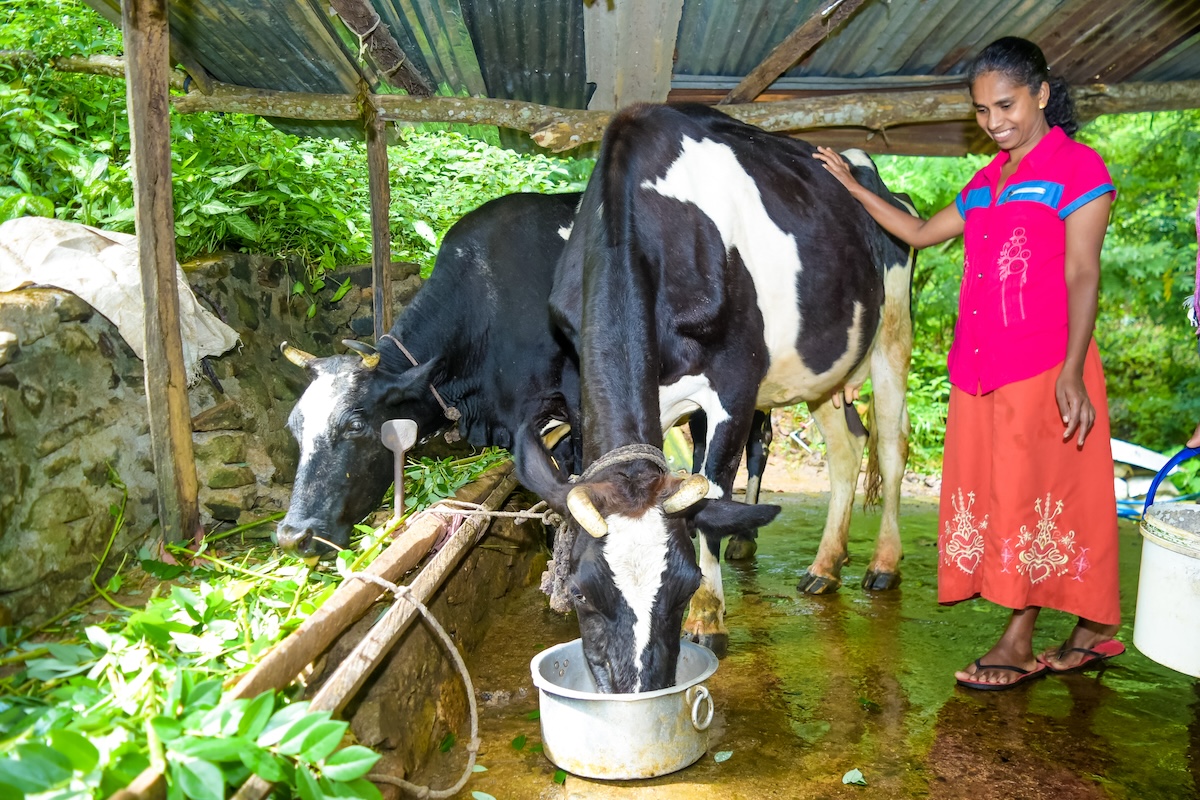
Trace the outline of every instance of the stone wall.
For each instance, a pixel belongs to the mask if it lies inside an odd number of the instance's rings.
[[[128,492],[123,522],[100,578],[158,535],[156,498],[144,390],[143,366],[109,321],[71,293],[51,288],[33,288],[0,295],[0,625],[33,623],[56,614],[91,592],[89,579],[113,532],[115,510]],[[292,286],[304,276],[302,264],[232,253],[185,265],[186,276],[202,303],[238,332],[242,346],[209,361],[209,374],[189,389],[202,521],[206,530],[257,519],[286,508],[298,452],[286,425],[287,416],[306,384],[306,375],[280,355],[279,344],[285,340],[318,356],[342,351],[341,338],[372,339],[370,268],[349,269],[329,280],[313,317],[305,295],[293,295]],[[421,285],[414,265],[393,264],[393,300],[397,313]],[[354,287],[334,305],[328,302],[334,287],[348,276]]]

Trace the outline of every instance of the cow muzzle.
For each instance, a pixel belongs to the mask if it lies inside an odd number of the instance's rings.
[[[346,546],[346,542],[338,542],[339,537],[325,530],[318,520],[312,519],[302,520],[294,524],[285,519],[278,526],[274,537],[279,548],[288,554],[303,558],[332,554]]]

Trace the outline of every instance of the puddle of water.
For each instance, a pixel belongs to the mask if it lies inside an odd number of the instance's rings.
[[[760,532],[758,555],[749,565],[724,565],[731,652],[708,684],[717,703],[709,753],[692,767],[654,780],[610,783],[567,777],[563,785],[555,784],[555,767],[541,754],[536,692],[529,674],[529,659],[546,646],[578,637],[576,622],[548,611],[545,598],[532,586],[496,622],[470,664],[478,693],[507,700],[481,708],[482,772],[474,775],[460,797],[483,791],[499,800],[542,798],[723,798],[906,798],[1179,800],[1200,797],[1200,682],[1155,664],[1132,648],[1132,623],[1142,540],[1134,524],[1121,523],[1122,639],[1129,649],[1103,672],[1049,677],[1023,688],[988,694],[957,688],[952,673],[988,649],[1004,625],[1008,612],[980,600],[946,608],[936,605],[936,504],[911,500],[902,505],[903,581],[899,591],[869,595],[857,586],[873,548],[879,513],[856,509],[842,591],[830,597],[799,597],[793,587],[814,555],[826,512],[824,496],[768,495],[785,509],[776,522]],[[460,743],[416,778],[438,787],[454,783],[465,757]],[[1064,640],[1075,618],[1045,610],[1039,620],[1038,649]],[[868,786],[843,786],[844,773],[860,769]],[[718,764],[716,754],[732,753]]]

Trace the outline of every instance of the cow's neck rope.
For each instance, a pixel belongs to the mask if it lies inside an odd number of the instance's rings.
[[[543,574],[540,588],[549,598],[549,604],[553,610],[565,614],[572,610],[566,587],[570,568],[570,555],[576,537],[565,518],[561,518],[556,530],[552,558]],[[664,453],[660,448],[645,444],[632,444],[613,449],[594,462],[579,476],[571,476],[572,483],[589,481],[602,471],[615,465],[641,460],[650,461],[666,473],[669,469]]]
[[[457,427],[457,423],[462,414],[453,406],[449,406],[444,400],[431,381],[428,386],[434,398],[441,408],[446,419],[454,424],[446,436],[448,442],[457,441],[459,437]],[[391,340],[415,368],[419,363],[404,345],[392,334],[383,334],[379,341]]]

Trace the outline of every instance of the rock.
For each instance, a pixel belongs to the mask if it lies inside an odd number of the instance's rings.
[[[206,484],[211,489],[229,489],[256,484],[256,479],[252,470],[247,466],[234,467],[223,465],[212,470],[209,474]]]
[[[244,415],[238,404],[231,399],[203,411],[193,417],[192,422],[193,431],[243,430],[245,421]]]
[[[63,291],[55,310],[60,322],[87,322],[92,316],[94,311],[88,303],[74,294]]]
[[[246,457],[245,435],[241,434],[222,434],[211,437],[205,441],[196,443],[194,449],[195,457],[199,460],[220,464],[239,464],[245,462]]]
[[[0,367],[6,365],[16,358],[20,351],[20,344],[17,335],[9,331],[0,331]]]
[[[91,508],[88,497],[82,490],[74,488],[55,488],[47,491],[35,500],[24,522],[26,529],[34,531],[43,531],[55,525],[81,519],[89,515]]]
[[[202,504],[209,512],[214,520],[236,522],[243,512],[253,507],[257,492],[255,486],[246,486],[233,489],[206,492],[202,500]]]

